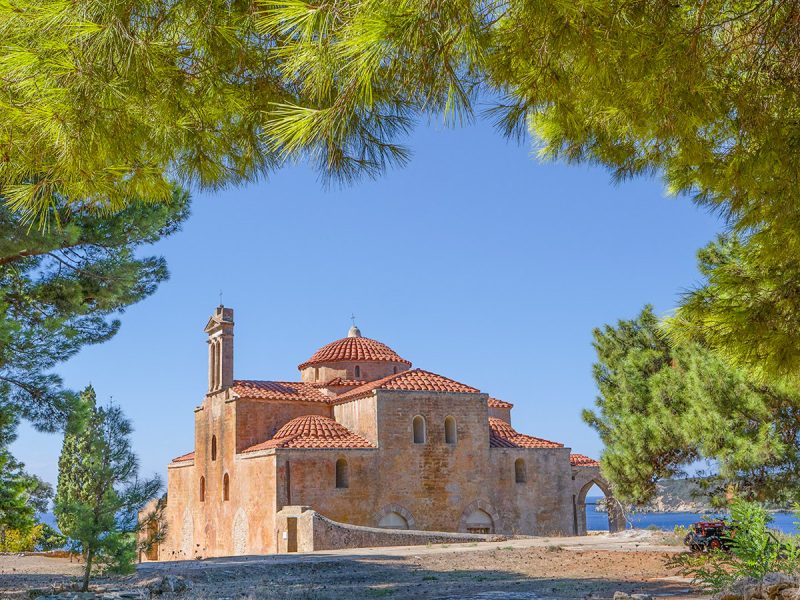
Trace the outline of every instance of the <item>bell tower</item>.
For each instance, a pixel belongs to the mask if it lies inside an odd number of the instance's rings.
[[[234,312],[232,308],[227,308],[220,304],[215,310],[204,329],[208,336],[209,359],[208,366],[208,393],[212,393],[229,388],[233,382],[233,358]]]

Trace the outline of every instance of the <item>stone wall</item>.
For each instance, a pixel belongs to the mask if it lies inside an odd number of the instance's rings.
[[[305,552],[351,548],[363,548],[451,543],[461,543],[491,541],[500,541],[507,538],[503,536],[412,530],[397,530],[360,526],[336,522],[307,507],[301,506],[288,506],[276,514],[276,526],[278,534],[278,553],[287,552],[291,542],[295,544],[292,551]],[[296,539],[290,540],[294,535],[290,530],[289,523],[290,519],[296,519]]]

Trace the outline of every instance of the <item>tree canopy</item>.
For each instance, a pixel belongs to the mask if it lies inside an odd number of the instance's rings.
[[[0,204],[0,406],[17,412],[43,430],[55,430],[63,427],[74,397],[51,370],[57,363],[68,359],[86,345],[100,343],[112,337],[119,328],[118,312],[153,293],[168,274],[164,258],[141,255],[141,249],[176,231],[188,215],[188,194],[175,188],[169,203],[138,203],[107,217],[86,211],[76,212],[62,207],[58,214],[61,226],[41,231],[23,226],[23,216]]]
[[[28,474],[24,469],[24,465],[15,459],[7,447],[15,440],[18,419],[15,411],[9,409],[0,398],[0,542],[8,530],[26,531],[35,525],[37,512],[45,512],[49,506],[49,500],[52,496],[52,488],[35,475]]]
[[[417,119],[444,114],[451,122],[468,121],[481,111],[495,121],[503,134],[513,137],[531,136],[542,157],[605,165],[617,179],[659,173],[670,190],[722,214],[740,236],[745,277],[718,269],[702,290],[706,312],[684,311],[695,327],[724,320],[724,330],[704,337],[706,344],[763,377],[794,375],[800,362],[800,343],[795,334],[772,335],[787,313],[800,314],[800,294],[774,292],[775,287],[800,280],[800,178],[800,0],[704,0],[700,3],[653,0],[502,0],[498,2],[399,0],[75,0],[1,0],[0,9],[1,60],[0,193],[28,218],[45,221],[59,199],[109,212],[140,198],[166,200],[174,180],[210,187],[261,177],[288,158],[309,157],[326,176],[347,178],[376,173],[409,157],[401,139]],[[736,293],[757,286],[758,306],[730,304]],[[758,308],[757,318],[738,318],[734,310]]]
[[[648,305],[635,319],[622,321],[593,331],[598,361],[594,366],[594,376],[600,392],[594,411],[584,410],[584,420],[598,432],[606,447],[601,462],[603,472],[614,485],[616,495],[635,503],[645,502],[653,495],[657,480],[678,475],[687,467],[703,460],[711,462],[709,483],[711,496],[723,502],[732,486],[743,497],[780,503],[796,500],[800,482],[800,387],[784,384],[767,386],[756,383],[745,373],[696,343],[676,344],[664,335],[659,320]]]
[[[92,569],[98,566],[118,572],[128,572],[134,569],[137,546],[137,534],[140,528],[138,513],[161,490],[161,480],[157,477],[145,480],[138,478],[138,461],[131,448],[129,436],[133,429],[118,406],[98,407],[95,391],[89,386],[81,393],[79,403],[70,418],[59,460],[59,475],[57,493],[55,499],[55,513],[59,527],[83,554],[85,562],[82,591],[87,591]]]

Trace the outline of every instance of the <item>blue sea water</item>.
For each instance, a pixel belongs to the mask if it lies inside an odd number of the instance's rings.
[[[629,526],[637,528],[646,528],[650,526],[655,526],[664,530],[672,530],[677,526],[686,526],[701,520],[706,520],[710,517],[725,517],[720,514],[714,515],[686,512],[668,512],[664,513],[635,513],[628,515],[629,521]],[[595,511],[595,507],[598,497],[587,497],[586,503],[587,523],[588,530],[608,530],[608,525],[607,513]],[[800,534],[800,530],[795,523],[798,518],[791,512],[776,512],[772,514],[773,520],[770,526],[784,533]]]

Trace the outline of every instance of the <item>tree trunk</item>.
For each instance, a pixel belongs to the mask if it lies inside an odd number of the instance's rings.
[[[86,557],[86,563],[81,591],[86,593],[88,590],[89,582],[91,570],[93,557],[93,550],[88,550]]]

